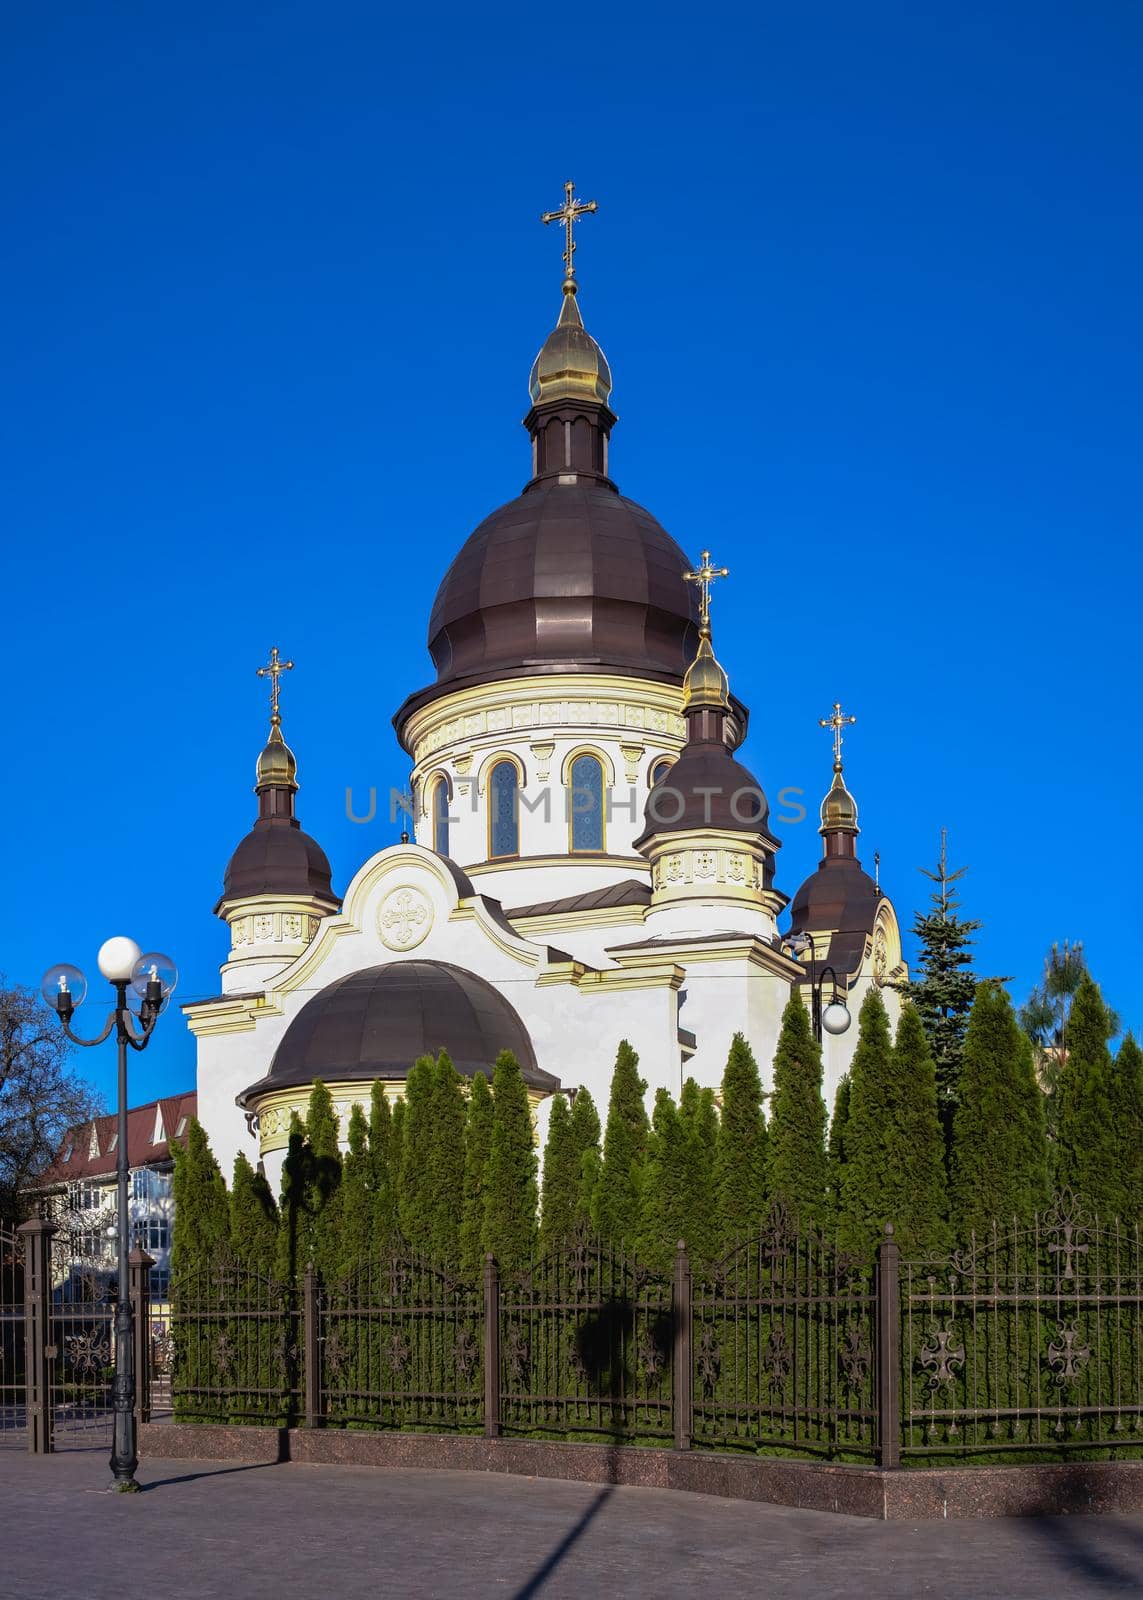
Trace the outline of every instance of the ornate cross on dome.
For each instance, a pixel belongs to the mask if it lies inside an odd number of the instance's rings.
[[[270,654],[270,660],[268,664],[257,669],[257,675],[261,677],[269,677],[271,681],[270,703],[271,707],[271,722],[276,723],[280,722],[279,704],[280,676],[283,672],[294,669],[293,660],[281,662],[277,647],[272,647]]]
[[[843,741],[842,728],[848,725],[854,725],[857,721],[856,716],[843,714],[840,702],[835,702],[830,717],[823,719],[819,719],[819,725],[825,728],[832,728],[833,732],[834,758],[836,764],[841,765],[841,749]]]
[[[719,578],[727,577],[729,573],[727,567],[716,567],[712,565],[710,551],[704,550],[701,554],[701,563],[695,570],[683,574],[685,581],[698,584],[700,592],[700,625],[705,630],[709,630],[710,622],[710,592],[713,582]]]
[[[565,202],[559,209],[541,214],[542,223],[562,222],[565,227],[565,248],[563,257],[566,271],[566,283],[575,284],[574,255],[576,248],[574,237],[574,225],[582,216],[598,211],[597,201],[583,202],[574,198],[574,181],[568,180],[565,184]]]

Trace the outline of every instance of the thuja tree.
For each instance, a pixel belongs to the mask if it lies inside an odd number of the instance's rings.
[[[461,1080],[447,1052],[441,1051],[432,1074],[430,1160],[430,1216],[429,1251],[437,1265],[458,1266],[460,1258],[460,1230],[458,1226],[457,1201],[463,1193],[465,1174],[465,1137],[466,1109]]]
[[[536,1243],[537,1183],[529,1100],[519,1064],[512,1052],[505,1050],[498,1056],[493,1075],[493,1117],[489,1153],[484,1226],[484,1244],[504,1271],[521,1270],[533,1257]]]
[[[1120,1151],[1119,1161],[1124,1204],[1123,1219],[1132,1224],[1143,1220],[1143,1053],[1132,1034],[1127,1034],[1114,1062],[1114,1117],[1118,1132]]]
[[[176,1421],[226,1421],[230,1413],[224,1391],[226,1377],[219,1367],[218,1353],[231,1334],[227,1315],[229,1274],[223,1266],[231,1228],[226,1185],[200,1123],[192,1119],[184,1144],[172,1143],[175,1166],[173,1182],[175,1225],[171,1264],[172,1334],[175,1348],[173,1398]]]
[[[1066,1060],[1059,1073],[1056,1139],[1056,1180],[1059,1186],[1069,1188],[1091,1208],[1107,1219],[1125,1214],[1129,1204],[1121,1163],[1123,1101],[1117,1090],[1115,1067],[1108,1045],[1113,1024],[1096,983],[1086,972],[1079,982],[1070,1011]]]
[[[432,1195],[431,1172],[433,1079],[436,1065],[432,1056],[425,1056],[417,1059],[407,1073],[403,1110],[400,1115],[402,1131],[398,1196],[398,1216],[402,1235],[415,1252],[429,1252],[432,1230]]]
[[[683,1138],[681,1147],[684,1226],[670,1244],[683,1239],[693,1259],[706,1260],[715,1253],[718,1243],[718,1223],[715,1184],[715,1171],[719,1126],[714,1090],[700,1087],[692,1077],[684,1082],[679,1104],[679,1118]]]
[[[722,1111],[714,1169],[716,1221],[719,1244],[724,1249],[758,1229],[766,1207],[767,1131],[764,1114],[761,1081],[756,1061],[744,1036],[738,1032],[732,1041],[722,1082]]]
[[[654,1270],[666,1273],[673,1258],[675,1242],[683,1237],[692,1221],[687,1190],[687,1132],[669,1091],[661,1087],[656,1092],[640,1191],[640,1214],[635,1243],[640,1259]]]
[[[963,1244],[972,1233],[985,1234],[996,1220],[997,1225],[1027,1224],[1049,1199],[1048,1156],[1042,1094],[1036,1080],[1031,1042],[1020,1028],[1007,993],[998,981],[988,980],[979,984],[966,1032],[961,1067],[961,1093],[954,1114],[949,1193],[953,1235]]]
[[[829,1216],[831,1221],[836,1221],[841,1207],[841,1176],[845,1164],[850,1100],[850,1077],[848,1072],[843,1075],[838,1084],[828,1131],[827,1155],[829,1174]]]
[[[638,1055],[625,1039],[619,1045],[613,1074],[603,1142],[602,1161],[593,1197],[592,1221],[604,1240],[633,1247],[640,1224],[640,1194],[648,1135],[648,1121],[643,1098],[647,1086],[638,1073]]]
[[[370,1148],[370,1127],[360,1104],[354,1104],[351,1112],[339,1194],[338,1235],[336,1242],[336,1260],[330,1263],[340,1281],[357,1272],[368,1260],[373,1248],[375,1216],[373,1163]]]
[[[919,948],[914,976],[901,988],[915,1007],[923,1026],[933,1059],[941,1114],[947,1137],[958,1092],[963,1042],[976,985],[972,968],[972,934],[980,928],[981,922],[961,917],[955,887],[968,869],[964,867],[949,872],[947,854],[947,831],[942,828],[940,855],[935,871],[921,870],[936,886],[931,896],[931,909],[917,914],[912,929]]]
[[[368,1137],[369,1179],[372,1207],[371,1249],[376,1253],[386,1250],[391,1245],[397,1226],[397,1192],[393,1169],[394,1156],[399,1137],[399,1130],[394,1130],[393,1117],[384,1084],[375,1080],[371,1089]]]
[[[301,1266],[312,1263],[326,1279],[336,1274],[339,1266],[340,1206],[339,1191],[342,1173],[339,1145],[339,1127],[330,1092],[320,1079],[314,1081],[308,1104],[305,1128],[304,1186],[300,1235]]]
[[[235,1159],[229,1199],[229,1232],[232,1252],[240,1264],[264,1276],[270,1276],[275,1268],[280,1224],[277,1207],[270,1185],[260,1172],[256,1172],[245,1155],[240,1152]]]
[[[591,1094],[584,1088],[580,1088],[575,1095],[571,1112],[571,1135],[576,1154],[578,1184],[575,1208],[575,1223],[577,1228],[587,1227],[591,1224],[595,1191],[598,1183],[602,1159],[600,1144],[601,1134],[600,1118]]]
[[[938,1114],[934,1065],[921,1020],[915,1008],[907,1004],[902,1011],[895,1047],[890,1038],[888,1017],[879,993],[872,988],[861,1007],[858,1042],[851,1065],[849,1114],[846,1126],[846,1159],[842,1170],[839,1239],[845,1248],[868,1253],[882,1238],[886,1222],[892,1222],[902,1251],[911,1255],[944,1248],[948,1241],[943,1135]]]
[[[485,1073],[477,1072],[472,1077],[468,1103],[464,1145],[465,1160],[461,1209],[460,1262],[462,1268],[471,1278],[480,1272],[483,1255],[484,1218],[487,1196],[487,1180],[494,1110],[493,1099]]]
[[[579,1154],[575,1146],[572,1125],[572,1112],[565,1095],[557,1094],[552,1097],[544,1155],[541,1199],[540,1250],[545,1255],[562,1246],[574,1231],[580,1180]]]
[[[822,1074],[821,1049],[813,1034],[809,1014],[799,994],[794,993],[785,1007],[777,1049],[774,1058],[768,1146],[768,1188],[773,1199],[782,1202],[804,1226],[821,1227],[825,1220],[829,1178],[826,1148],[826,1109],[821,1090]]]

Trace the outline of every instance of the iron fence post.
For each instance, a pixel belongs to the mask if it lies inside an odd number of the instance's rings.
[[[151,1383],[152,1377],[150,1311],[150,1270],[155,1264],[154,1259],[138,1245],[130,1253],[128,1258],[135,1352],[134,1366],[136,1378],[135,1399],[135,1417],[137,1426],[151,1420]]]
[[[320,1387],[321,1373],[317,1301],[318,1289],[317,1275],[313,1264],[309,1263],[305,1270],[303,1284],[303,1319],[305,1411],[305,1426],[312,1428],[318,1426],[321,1418]]]
[[[693,1375],[692,1352],[693,1321],[691,1269],[683,1240],[678,1240],[674,1266],[673,1305],[673,1367],[672,1402],[675,1449],[688,1451],[691,1447],[693,1430]]]
[[[885,1226],[885,1236],[878,1247],[877,1266],[877,1361],[878,1461],[883,1468],[894,1468],[900,1466],[901,1428],[900,1403],[900,1355],[899,1248],[894,1237],[894,1225],[889,1221]]]
[[[38,1454],[49,1453],[53,1450],[50,1364],[57,1352],[51,1345],[51,1241],[57,1230],[55,1223],[37,1218],[22,1224],[18,1231],[23,1241],[25,1312],[24,1319],[27,1441],[29,1452]]]
[[[483,1280],[484,1293],[484,1434],[488,1437],[497,1437],[501,1430],[500,1403],[500,1292],[498,1268],[492,1252],[488,1252],[485,1257]]]

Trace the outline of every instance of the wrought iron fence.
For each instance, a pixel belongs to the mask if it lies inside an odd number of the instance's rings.
[[[782,1447],[804,1453],[872,1457],[878,1444],[876,1291],[872,1261],[839,1252],[831,1241],[813,1230],[799,1231],[781,1208],[773,1209],[761,1234],[744,1242],[694,1278],[692,1297],[694,1357],[693,1434],[695,1444],[724,1449]]]
[[[0,1224],[0,1446],[26,1447],[25,1298],[22,1243],[15,1232]]]
[[[505,1276],[498,1284],[498,1427],[506,1433],[669,1442],[674,1432],[672,1371],[676,1343],[672,1280],[653,1273],[634,1255],[582,1234],[564,1251],[554,1253],[521,1272]]]
[[[55,1449],[88,1447],[110,1443],[113,1424],[112,1389],[114,1370],[114,1316],[117,1291],[113,1270],[102,1254],[84,1251],[70,1231],[59,1231],[52,1237],[50,1249],[50,1332],[47,1368],[53,1445]]]
[[[483,1299],[481,1288],[399,1246],[386,1254],[369,1260],[338,1282],[323,1287],[308,1273],[304,1294],[307,1328],[307,1420],[336,1425],[479,1432],[483,1424]]]
[[[175,1421],[255,1423],[285,1425],[296,1420],[300,1408],[299,1329],[297,1297],[290,1288],[243,1266],[228,1253],[222,1253],[207,1266],[183,1274],[172,1290],[172,1315],[169,1323],[172,1407]]]
[[[1143,1263],[1139,1225],[1103,1224],[1066,1191],[1029,1227],[998,1225],[945,1257],[905,1263],[902,1268],[903,1453],[1000,1452],[1040,1447],[1066,1448],[1143,1446]]]

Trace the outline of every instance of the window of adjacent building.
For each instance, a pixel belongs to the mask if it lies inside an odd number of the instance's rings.
[[[139,1201],[155,1201],[169,1198],[172,1188],[171,1173],[158,1172],[147,1168],[138,1168],[132,1171],[132,1198]]]
[[[570,849],[574,852],[602,852],[604,848],[604,775],[602,763],[598,757],[586,753],[574,757],[569,770]]]
[[[141,1224],[138,1230],[138,1236],[143,1248],[149,1252],[166,1250],[170,1248],[171,1240],[171,1226],[168,1218],[150,1217]]]
[[[432,823],[432,848],[439,854],[445,856],[450,855],[450,824],[451,788],[448,778],[442,774],[433,779],[430,796]]]
[[[493,766],[488,779],[489,831],[489,857],[516,856],[519,852],[519,772],[514,762],[502,759]]]
[[[84,1182],[73,1186],[71,1196],[71,1203],[74,1209],[82,1211],[99,1210],[103,1202],[103,1186],[94,1183]]]

